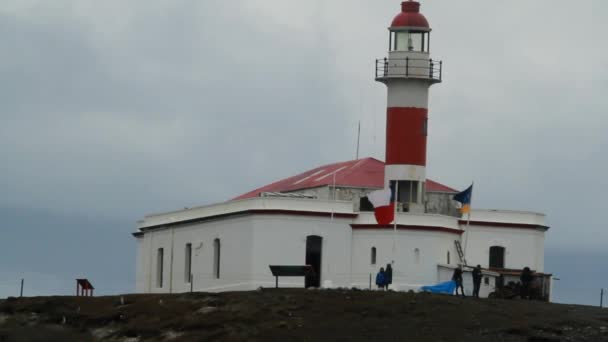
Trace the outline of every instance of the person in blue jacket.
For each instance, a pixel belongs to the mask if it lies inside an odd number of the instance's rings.
[[[379,289],[384,289],[384,288],[386,284],[386,275],[384,269],[385,268],[380,268],[380,271],[377,273],[376,278],[376,285],[377,285]]]

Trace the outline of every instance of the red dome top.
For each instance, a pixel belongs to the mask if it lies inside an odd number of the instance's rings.
[[[416,1],[403,1],[402,4],[402,12],[395,17],[392,22],[391,27],[411,27],[430,28],[429,24],[426,18],[419,11],[420,7],[420,3]]]

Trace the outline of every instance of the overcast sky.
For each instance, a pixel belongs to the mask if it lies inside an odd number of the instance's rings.
[[[26,277],[29,294],[71,293],[73,278],[85,275],[95,280],[103,293],[128,292],[134,289],[135,244],[130,234],[144,214],[224,201],[262,185],[327,163],[354,159],[357,122],[362,122],[361,155],[384,159],[386,88],[374,80],[374,59],[386,56],[389,23],[400,10],[399,1],[323,0],[296,1],[292,0],[156,0],[1,0],[0,5],[0,243],[0,296],[14,294],[19,277]],[[422,9],[432,27],[431,56],[444,62],[444,83],[432,86],[429,108],[428,178],[462,190],[475,180],[474,207],[540,211],[547,214],[551,230],[547,233],[546,248],[557,255],[605,252],[608,231],[605,218],[608,165],[605,149],[608,144],[608,47],[604,42],[608,26],[606,1],[475,1],[423,0]],[[566,274],[556,259],[547,261],[547,271]],[[592,269],[606,273],[607,267],[599,263]],[[580,261],[590,266],[594,258],[586,257]]]

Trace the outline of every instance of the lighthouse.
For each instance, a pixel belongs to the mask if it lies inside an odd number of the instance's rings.
[[[136,290],[141,293],[162,293],[244,291],[270,287],[369,288],[371,276],[389,262],[393,268],[391,289],[397,291],[420,291],[421,287],[451,280],[455,268],[463,264],[481,265],[484,279],[480,289],[480,297],[487,297],[505,284],[518,281],[525,266],[533,270],[542,299],[550,300],[552,275],[544,272],[544,240],[548,228],[544,214],[524,211],[473,208],[465,222],[453,198],[459,190],[426,178],[426,150],[428,121],[428,98],[430,86],[442,81],[442,63],[430,57],[431,30],[427,20],[420,12],[420,3],[406,0],[388,30],[389,56],[377,60],[375,79],[386,85],[388,93],[387,116],[386,161],[366,157],[321,165],[246,192],[230,200],[208,205],[148,215],[138,222],[134,234],[137,244]],[[391,216],[393,225],[379,223],[369,196],[380,190],[385,204],[389,204],[387,185],[394,189],[401,213]],[[465,229],[468,248],[465,261],[462,245]],[[470,272],[464,272],[464,284],[471,283]],[[230,182],[230,179],[210,179],[206,182]],[[269,173],[275,172],[271,162],[268,166]],[[390,204],[386,213],[393,214]]]
[[[385,84],[387,88],[387,116],[385,170],[385,185],[397,190],[396,200],[402,211],[419,212],[424,210],[424,200],[426,176],[426,151],[428,128],[428,106],[429,86],[442,81],[442,62],[431,59],[430,53],[431,29],[427,20],[420,12],[420,3],[415,1],[404,1],[401,5],[401,12],[393,20],[389,28],[389,46],[388,57],[376,61],[376,80]]]

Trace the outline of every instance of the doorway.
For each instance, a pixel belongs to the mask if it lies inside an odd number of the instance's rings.
[[[322,247],[322,237],[318,236],[308,236],[306,240],[306,265],[311,265],[315,273],[316,274],[306,276],[305,281],[305,288],[316,287],[320,287],[321,279],[321,269]]]

